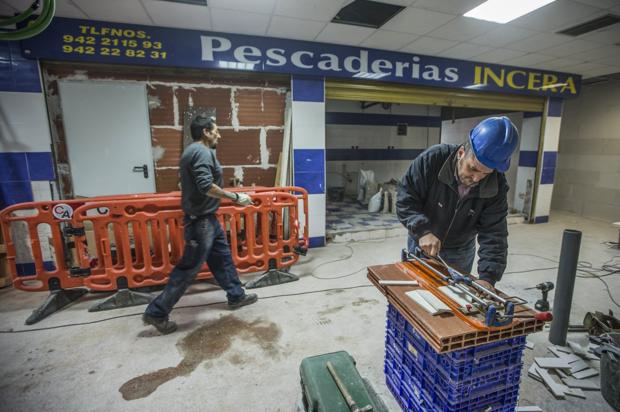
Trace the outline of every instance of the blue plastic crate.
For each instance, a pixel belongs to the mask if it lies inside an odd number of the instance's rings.
[[[497,352],[515,349],[524,349],[527,337],[523,336],[516,337],[505,339],[464,349],[446,353],[445,356],[450,358],[454,362],[466,361],[483,362],[485,358],[492,355]]]
[[[399,326],[395,320],[388,318],[387,320],[387,324],[386,328],[387,332],[388,333],[394,336],[398,341],[403,342],[404,342],[405,336],[405,330],[404,326]]]
[[[402,363],[403,355],[403,349],[402,342],[399,342],[394,336],[389,333],[386,333],[386,339],[385,343],[386,350],[387,352],[388,348],[393,352],[394,357],[398,363]]]
[[[475,397],[458,401],[452,403],[447,401],[440,392],[431,393],[427,391],[422,391],[422,397],[427,405],[429,405],[429,410],[436,412],[465,412],[485,410],[489,409],[493,411],[503,410],[505,406],[515,405],[518,399],[518,394],[519,390],[517,386],[516,388],[509,388],[499,391],[491,391],[482,393]]]
[[[505,369],[487,371],[486,373],[478,374],[467,381],[462,382],[458,385],[454,385],[441,374],[437,373],[432,376],[426,375],[427,381],[432,382],[437,391],[442,392],[447,400],[451,402],[468,397],[477,396],[477,393],[492,389],[497,390],[520,385],[521,370],[521,366],[513,366]]]
[[[442,374],[456,385],[460,382],[471,378],[477,374],[487,371],[496,371],[514,366],[520,366],[522,363],[523,350],[519,349],[510,349],[506,351],[499,352],[487,357],[484,362],[474,363],[473,361],[469,362],[462,362],[454,363],[448,357],[442,356],[438,357],[436,362],[431,361],[437,372]]]

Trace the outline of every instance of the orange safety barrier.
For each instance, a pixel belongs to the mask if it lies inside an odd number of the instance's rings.
[[[83,285],[83,278],[70,276],[71,261],[70,246],[65,241],[63,230],[73,216],[73,210],[89,201],[100,201],[123,198],[131,199],[152,198],[155,194],[137,194],[118,196],[104,196],[91,198],[54,201],[20,203],[7,207],[0,212],[0,221],[5,242],[9,271],[12,277],[14,287],[27,291],[43,291],[53,289],[65,289],[78,287]],[[19,277],[16,262],[17,255],[16,244],[26,244],[31,244],[30,248],[24,245],[20,251],[31,250],[31,256],[22,257],[33,263],[34,273]],[[46,264],[51,260],[44,260],[43,251],[48,245],[50,249],[52,265]],[[165,194],[157,194],[154,196],[165,196]]]
[[[183,214],[180,208],[180,191],[167,194],[151,194],[112,196],[49,202],[31,202],[11,206],[0,212],[0,221],[6,242],[14,287],[28,291],[58,290],[85,286],[92,290],[107,291],[165,284],[169,273],[180,258],[183,250],[182,220]],[[255,203],[245,208],[224,200],[216,215],[228,235],[234,261],[240,273],[288,268],[298,260],[297,252],[308,247],[308,199],[306,190],[296,187],[270,188],[242,188],[230,189],[250,193]],[[10,230],[16,225],[23,225],[31,243],[35,274],[18,276],[15,262],[16,252],[14,234],[20,231]],[[39,229],[41,225],[48,225],[48,241],[53,251],[54,268],[45,267]],[[211,274],[205,265],[198,278],[209,278]]]

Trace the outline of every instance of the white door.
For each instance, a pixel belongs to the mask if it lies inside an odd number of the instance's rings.
[[[154,172],[146,91],[144,85],[65,81],[60,81],[60,95],[74,195],[90,197],[92,196],[155,192]]]

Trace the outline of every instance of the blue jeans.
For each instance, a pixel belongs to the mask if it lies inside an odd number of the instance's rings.
[[[183,256],[171,273],[167,284],[162,293],[151,302],[146,309],[145,314],[158,318],[167,318],[173,307],[195,279],[203,264],[206,261],[218,284],[226,291],[229,302],[234,302],[243,298],[245,293],[241,285],[225,234],[215,215],[208,215],[203,217],[192,219],[186,216],[184,220],[184,230],[185,246]]]
[[[439,253],[440,257],[449,265],[455,269],[466,274],[471,273],[475,256],[475,238],[464,246],[459,248],[442,248]],[[408,252],[414,253],[417,243],[410,234],[407,241]]]

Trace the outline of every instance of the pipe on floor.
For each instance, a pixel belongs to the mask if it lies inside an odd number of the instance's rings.
[[[581,231],[568,229],[564,231],[562,242],[558,273],[555,286],[555,292],[553,306],[553,322],[552,320],[549,336],[549,341],[556,345],[565,346],[570,318],[570,314],[578,264],[581,238],[582,234]]]

